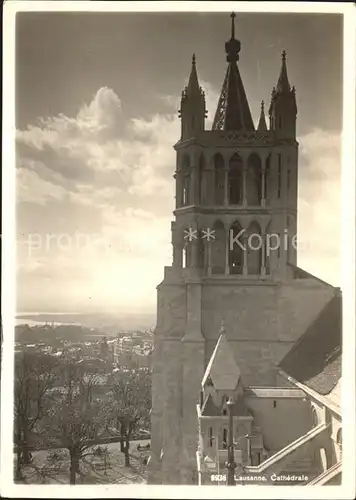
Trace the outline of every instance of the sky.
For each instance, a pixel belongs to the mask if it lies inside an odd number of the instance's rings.
[[[207,127],[211,126],[226,69],[224,45],[230,34],[230,13],[57,13],[21,12],[16,15],[16,71],[17,311],[120,312],[154,312],[156,307],[156,286],[163,280],[164,265],[171,265],[170,223],[173,219],[175,154],[173,147],[181,135],[178,114],[181,93],[189,76],[192,53],[196,53],[198,76],[206,94],[208,114]],[[269,14],[237,13],[234,32],[241,43],[239,67],[253,116],[257,123],[261,99],[269,104],[271,91],[278,78],[282,50],[286,49],[289,80],[296,88],[298,111],[299,170],[298,229],[300,241],[297,265],[339,287],[340,233],[340,145],[342,97],[342,17],[334,14]]]

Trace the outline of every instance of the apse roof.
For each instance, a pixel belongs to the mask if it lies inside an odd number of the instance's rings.
[[[211,380],[213,385],[216,390],[235,390],[239,381],[241,373],[236,361],[235,357],[226,337],[225,333],[222,333],[219,338],[216,345],[205,372],[202,383],[203,386]]]
[[[202,416],[222,416],[222,408],[214,404],[212,396],[208,395],[202,407],[201,412]],[[251,414],[244,402],[242,395],[234,403],[232,407],[232,412],[233,416],[250,416]]]
[[[341,376],[342,344],[342,303],[341,294],[337,293],[324,308],[316,319],[286,355],[279,364],[279,368],[292,378],[323,395],[330,393],[334,388],[338,382]]]

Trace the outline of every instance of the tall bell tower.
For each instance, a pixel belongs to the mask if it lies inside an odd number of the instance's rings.
[[[281,383],[278,379],[277,363],[301,334],[318,310],[317,292],[307,289],[297,280],[295,244],[297,225],[298,145],[296,138],[296,106],[295,89],[290,86],[287,74],[286,52],[282,53],[282,63],[276,87],[273,91],[269,111],[269,129],[267,125],[263,101],[256,129],[238,66],[241,44],[235,37],[234,13],[231,17],[231,36],[225,45],[227,67],[211,131],[205,129],[206,110],[204,93],[199,84],[196,59],[194,55],[188,84],[181,96],[181,137],[175,145],[176,157],[175,183],[176,187],[174,219],[171,225],[173,254],[172,266],[165,267],[163,280],[158,287],[157,315],[153,359],[152,414],[152,456],[150,482],[168,484],[196,484],[196,463],[197,429],[196,406],[205,369],[217,341],[221,319],[225,323],[226,335],[239,367],[243,386],[275,386]],[[320,294],[320,308],[324,305],[328,292]],[[313,309],[309,304],[313,296]]]
[[[296,140],[296,109],[295,89],[290,87],[287,74],[285,50],[282,55],[282,63],[277,85],[273,90],[270,108],[270,127],[268,131],[262,102],[260,119],[256,130],[238,67],[241,45],[234,35],[234,17],[232,17],[231,38],[225,44],[228,65],[211,131],[206,131],[204,125],[206,114],[204,93],[199,85],[195,56],[193,60],[189,82],[182,94],[180,115],[181,119],[181,138],[175,147],[177,152],[176,187],[176,221],[172,224],[173,238],[173,267],[198,270],[200,276],[223,275],[238,275],[261,278],[268,275],[277,276],[286,276],[288,263],[296,264],[295,242],[296,238],[298,144]]]

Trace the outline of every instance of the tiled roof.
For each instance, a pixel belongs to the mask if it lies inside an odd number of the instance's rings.
[[[202,407],[201,412],[203,416],[223,416],[222,411],[222,407],[216,406],[214,403],[211,395],[208,395]],[[249,416],[251,415],[248,409],[245,404],[242,396],[240,396],[233,406],[233,416]]]
[[[325,395],[331,392],[338,382],[341,376],[342,330],[342,305],[341,294],[337,293],[325,307],[314,322],[310,325],[306,331],[294,345],[279,364],[279,368],[292,378],[321,394]]]
[[[233,353],[224,333],[219,336],[219,338],[216,345],[205,372],[202,383],[202,387],[211,380],[215,390],[235,390],[240,378],[240,371]]]
[[[217,416],[221,415],[221,410],[213,403],[211,395],[208,395],[203,404],[201,410],[202,415],[205,416]]]
[[[254,131],[255,129],[251,113],[238,66],[235,61],[229,63],[223,84],[213,124],[213,130],[234,131]]]
[[[341,406],[341,377],[331,392],[327,395],[327,399],[329,399],[334,405]]]

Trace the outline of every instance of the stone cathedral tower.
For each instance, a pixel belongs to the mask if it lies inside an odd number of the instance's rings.
[[[187,484],[195,483],[197,435],[196,406],[205,369],[212,354],[219,334],[220,322],[224,321],[227,337],[239,368],[244,386],[266,386],[275,387],[284,383],[279,380],[276,365],[334,294],[333,288],[296,267],[296,251],[292,243],[297,227],[298,145],[296,138],[296,121],[297,113],[295,89],[290,86],[287,72],[286,53],[282,54],[281,69],[272,93],[267,127],[263,101],[257,129],[254,124],[238,65],[241,46],[234,33],[234,15],[232,15],[231,38],[225,44],[227,68],[211,131],[205,129],[206,110],[204,93],[199,83],[194,55],[188,84],[182,93],[180,113],[181,123],[181,137],[175,146],[177,158],[175,175],[176,189],[175,219],[171,226],[173,253],[173,264],[164,270],[164,278],[158,287],[157,321],[153,359],[152,414],[152,454],[150,483]]]

